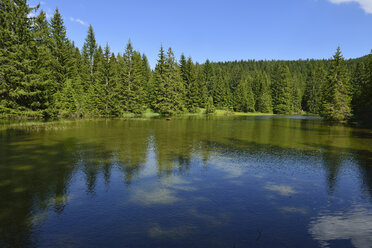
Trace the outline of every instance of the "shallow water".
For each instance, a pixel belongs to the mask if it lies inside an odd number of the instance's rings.
[[[329,126],[317,118],[301,117],[218,117],[212,118],[175,118],[170,121],[162,119],[127,120],[104,120],[51,123],[43,125],[0,125],[0,247],[354,247],[363,248],[372,247],[372,131],[347,127],[341,125]]]

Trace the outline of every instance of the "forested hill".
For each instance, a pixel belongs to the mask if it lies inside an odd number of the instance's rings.
[[[161,46],[155,70],[151,70],[145,55],[134,49],[129,41],[122,53],[113,55],[108,44],[103,47],[96,43],[93,27],[89,27],[84,46],[80,50],[66,35],[66,30],[62,16],[57,9],[49,21],[42,10],[36,17],[32,17],[38,7],[30,8],[26,0],[0,0],[0,117],[5,118],[113,117],[122,117],[129,113],[140,114],[147,109],[163,114],[170,115],[189,112],[193,113],[205,109],[207,113],[213,113],[216,108],[234,111],[285,114],[300,114],[305,112],[321,115],[330,120],[357,120],[361,123],[372,124],[372,55],[345,61],[339,48],[330,60],[268,61],[241,61],[212,63],[207,60],[204,64],[194,63],[191,58],[182,57],[176,60],[171,48],[165,50]]]

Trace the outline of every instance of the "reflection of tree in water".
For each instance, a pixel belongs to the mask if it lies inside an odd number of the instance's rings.
[[[340,170],[341,165],[344,159],[340,153],[338,153],[337,149],[331,148],[326,148],[326,150],[322,151],[323,163],[326,174],[326,179],[328,186],[329,193],[333,193],[334,190],[337,182],[337,178]]]
[[[174,122],[167,122],[166,124],[158,122],[154,123],[154,134],[155,152],[157,159],[157,169],[159,175],[165,174],[169,174],[176,168],[181,171],[188,167],[190,162],[191,155],[193,148],[193,141],[194,139],[193,134],[187,131],[187,121],[185,120]]]
[[[74,170],[73,164],[77,161],[73,151],[76,147],[75,141],[71,139],[66,140],[62,143],[47,141],[41,144],[33,141],[33,137],[21,132],[17,130],[15,135],[10,129],[6,134],[0,136],[0,207],[1,211],[0,216],[0,247],[14,247],[35,246],[32,236],[36,234],[34,228],[39,220],[34,217],[39,216],[51,206],[57,214],[62,212],[66,203],[67,198],[66,193],[68,181],[70,180]]]
[[[328,187],[331,192],[334,190],[340,168],[347,155],[352,153],[359,164],[364,184],[372,196],[372,171],[366,164],[371,164],[371,152],[341,148],[350,146],[348,138],[342,139],[344,143],[332,140],[333,137],[350,135],[339,128],[336,133],[329,133],[330,128],[323,129],[314,123],[308,124],[302,120],[297,122],[279,119],[248,121],[239,121],[228,123],[214,118],[197,120],[174,120],[167,122],[163,120],[137,121],[86,122],[81,128],[55,132],[30,132],[9,130],[0,134],[0,247],[37,246],[37,239],[35,229],[42,218],[34,218],[51,209],[60,214],[64,209],[68,200],[67,188],[75,171],[84,172],[87,193],[94,193],[101,176],[108,188],[113,169],[118,168],[122,172],[123,180],[127,185],[132,183],[135,178],[139,178],[146,164],[156,167],[158,176],[171,174],[175,171],[182,172],[188,171],[192,165],[192,160],[200,157],[200,162],[207,164],[210,156],[216,152],[233,157],[265,154],[273,156],[300,156],[307,152],[320,151],[327,176]],[[150,150],[154,151],[155,160],[146,161]],[[302,143],[305,139],[306,145]]]
[[[85,146],[81,147],[79,151],[80,159],[82,166],[82,171],[84,172],[86,179],[87,192],[94,193],[98,174],[103,171],[103,175],[110,175],[113,161],[112,154],[110,151],[106,151],[102,145],[99,146]],[[109,178],[105,177],[105,182],[109,181]]]
[[[115,151],[120,169],[123,171],[125,183],[127,184],[131,184],[132,180],[135,176],[138,176],[143,168],[146,161],[146,157],[148,146],[148,139],[147,134],[141,133],[143,134],[129,134],[122,139],[118,145],[117,151]]]
[[[362,184],[364,188],[362,191],[368,194],[372,202],[372,153],[371,151],[361,150],[355,150],[353,154],[354,154],[354,159],[358,162],[360,175],[362,180]]]

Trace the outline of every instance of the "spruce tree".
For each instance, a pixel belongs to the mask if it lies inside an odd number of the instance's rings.
[[[106,81],[104,73],[105,65],[104,57],[102,48],[99,46],[96,50],[94,54],[92,70],[93,74],[92,76],[93,82],[89,85],[88,92],[88,107],[89,111],[92,116],[104,116],[106,113]]]
[[[214,102],[212,97],[209,97],[206,105],[206,112],[204,113],[208,114],[212,114],[215,113],[216,110],[213,102]]]
[[[117,88],[119,77],[117,70],[117,62],[114,54],[111,54],[109,45],[107,43],[104,50],[104,64],[102,68],[102,74],[104,78],[104,93],[105,101],[104,99],[105,105],[105,116],[115,116],[118,114],[117,109],[118,101],[117,103],[116,97],[116,93],[115,91]]]
[[[317,114],[319,114],[321,109],[322,95],[322,91],[326,78],[326,73],[323,67],[321,66],[316,67],[318,68],[312,68],[309,73],[307,80],[306,86],[302,102],[302,106],[304,110],[310,113]]]
[[[345,63],[344,59],[341,53],[340,47],[338,47],[336,52],[333,57],[327,78],[327,80],[323,88],[322,109],[321,114],[326,120],[341,121],[350,118],[351,114],[351,109],[350,105],[351,99],[349,89],[349,77],[347,69]]]
[[[209,95],[206,82],[205,83],[203,67],[197,63],[196,63],[195,67],[196,73],[196,83],[198,90],[198,104],[200,108],[205,108],[207,104],[208,100],[208,95]]]
[[[230,90],[229,86],[227,82],[223,76],[222,68],[218,68],[215,72],[213,76],[211,78],[210,87],[211,91],[210,93],[213,98],[214,102],[214,104],[217,108],[230,107]]]
[[[368,59],[364,62],[364,66],[360,66],[356,71],[359,75],[355,75],[358,81],[354,83],[359,85],[354,95],[353,104],[354,102],[353,108],[355,115],[356,121],[363,125],[368,126],[372,126],[372,53],[366,58]]]
[[[198,91],[198,86],[196,80],[196,74],[194,65],[191,58],[190,57],[186,60],[185,56],[182,53],[180,61],[180,68],[181,78],[182,78],[186,93],[184,99],[186,106],[187,110],[192,113],[198,112],[197,111],[199,106]]]
[[[209,60],[210,59],[207,59],[203,66],[203,84],[207,89],[210,94],[213,90],[214,84],[213,86],[212,79],[212,78],[214,74],[213,68]],[[209,97],[208,100],[209,102]],[[214,98],[213,100],[215,100]]]
[[[302,96],[300,88],[300,81],[297,75],[294,75],[292,79],[291,80],[290,88],[291,92],[291,113],[301,113],[301,100]]]
[[[289,82],[290,78],[290,74],[288,66],[284,65],[281,63],[277,63],[274,68],[272,79],[271,92],[272,90],[273,112],[276,114],[286,114],[290,113],[291,109],[290,88]]]
[[[140,54],[134,51],[131,42],[129,41],[122,59],[122,65],[120,69],[120,83],[119,87],[120,95],[120,103],[123,107],[124,112],[136,113],[137,114],[144,112],[144,99],[145,95],[144,88],[143,62]]]
[[[254,106],[255,106],[254,94],[253,93],[251,81],[250,79],[244,79],[242,78],[240,82],[236,88],[234,94],[235,101],[234,104],[234,108],[236,111],[245,112],[254,112],[255,110]]]
[[[50,47],[52,52],[53,58],[53,71],[52,75],[54,76],[53,81],[53,88],[54,88],[52,93],[56,93],[62,89],[64,82],[68,77],[67,75],[69,71],[70,66],[70,59],[72,55],[69,41],[66,35],[66,27],[64,26],[64,22],[62,17],[57,7],[55,12],[50,21],[51,35],[51,45]]]
[[[85,89],[88,89],[90,84],[94,83],[94,57],[97,50],[97,45],[95,37],[95,34],[92,26],[90,25],[88,29],[87,36],[84,43],[82,51],[82,55],[84,63],[84,68],[83,72],[81,72],[86,74],[84,78],[84,79],[88,81],[83,82],[85,83]]]
[[[263,113],[271,113],[273,110],[272,106],[272,102],[270,88],[270,81],[266,73],[263,73],[260,77],[258,81],[258,88],[256,98],[256,111]]]
[[[142,54],[142,61],[143,77],[144,99],[144,103],[148,106],[152,105],[151,104],[151,88],[152,72],[146,55],[144,54]]]
[[[169,47],[166,57],[163,49],[161,46],[158,62],[155,69],[154,84],[156,88],[155,93],[155,99],[153,105],[156,112],[167,115],[171,115],[183,112],[185,110],[183,97],[185,93],[184,85],[183,85],[179,69],[174,57],[173,51]]]
[[[31,111],[37,110],[40,105],[35,102],[35,94],[39,95],[38,85],[35,85],[37,76],[34,71],[38,60],[37,47],[32,30],[34,23],[34,18],[29,18],[29,14],[37,9],[38,5],[34,8],[29,7],[26,0],[20,0],[18,1],[1,1],[0,10],[0,91],[0,112],[4,115],[15,115],[21,112],[27,112],[31,115],[35,115]]]
[[[32,92],[33,90],[32,98],[33,98],[31,106],[32,110],[38,110],[42,111],[45,118],[53,116],[52,107],[53,100],[50,92],[53,90],[52,85],[52,78],[53,80],[52,70],[53,60],[50,48],[51,41],[50,36],[50,30],[46,15],[44,11],[41,11],[39,15],[35,19],[34,24],[32,29],[34,38],[36,42],[36,48],[33,55],[36,59],[33,69],[32,73],[34,74],[33,78],[31,82]]]

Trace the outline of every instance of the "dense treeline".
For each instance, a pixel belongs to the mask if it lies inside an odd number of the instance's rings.
[[[149,109],[162,114],[196,113],[202,108],[208,113],[213,113],[216,108],[232,111],[273,113],[278,114],[298,114],[306,112],[321,115],[330,120],[350,120],[354,119],[367,124],[372,124],[372,55],[352,60],[344,60],[339,47],[331,60],[265,61],[241,61],[218,63],[212,63],[208,60],[201,65],[182,55],[178,62],[171,48],[165,50],[161,46],[155,70],[151,70],[146,56],[135,50],[129,41],[123,53],[115,54],[111,52],[108,43],[103,48],[97,44],[93,29],[90,25],[83,49],[79,49],[67,37],[63,19],[57,8],[49,21],[45,13],[29,6],[26,0],[0,0],[0,116],[5,117],[30,117],[34,118],[67,117],[121,117],[129,114],[139,114]],[[39,13],[36,17],[31,13]]]

